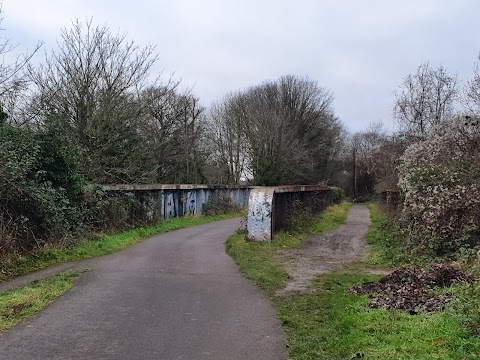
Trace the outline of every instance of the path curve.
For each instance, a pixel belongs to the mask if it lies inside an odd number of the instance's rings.
[[[285,359],[287,355],[283,333],[275,312],[267,298],[249,281],[243,278],[235,265],[225,252],[224,242],[240,226],[240,220],[234,219],[193,227],[155,236],[118,253],[85,262],[92,271],[81,276],[76,286],[42,312],[0,336],[0,359],[40,359],[107,359],[124,360],[139,359],[144,360],[245,359]]]
[[[283,251],[279,253],[279,261],[285,268],[289,275],[289,280],[285,288],[278,292],[277,295],[282,296],[294,293],[308,293],[313,290],[310,286],[313,279],[319,275],[334,271],[340,268],[346,264],[360,259],[366,246],[364,238],[367,231],[371,223],[369,209],[364,205],[353,205],[347,218],[346,222],[337,229],[329,233],[322,235],[315,235],[306,240],[301,248]]]

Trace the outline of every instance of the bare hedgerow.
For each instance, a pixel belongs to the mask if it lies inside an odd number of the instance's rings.
[[[407,229],[411,248],[424,252],[439,255],[449,254],[463,248],[469,248],[480,244],[480,133],[480,127],[477,123],[462,117],[457,117],[436,127],[421,141],[410,146],[405,152],[400,170],[400,176],[399,185],[405,195],[405,200],[402,216],[408,225]]]

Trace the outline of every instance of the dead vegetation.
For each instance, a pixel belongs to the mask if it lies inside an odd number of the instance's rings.
[[[444,310],[446,305],[455,297],[447,291],[440,291],[449,287],[456,282],[471,283],[475,281],[474,277],[464,272],[454,265],[448,264],[430,264],[425,267],[418,266],[410,268],[404,268],[398,269],[376,282],[371,282],[356,286],[349,289],[353,293],[361,295],[368,295],[370,301],[368,306],[372,308],[383,308],[389,310],[398,310],[407,312],[411,314],[427,313]]]

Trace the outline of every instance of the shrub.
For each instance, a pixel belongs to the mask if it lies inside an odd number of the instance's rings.
[[[76,171],[76,162],[73,150],[60,145],[59,139],[55,139],[55,133],[47,130],[35,132],[27,129],[17,128],[4,124],[0,129],[0,236],[0,254],[7,252],[24,251],[56,241],[64,241],[71,235],[81,228],[85,214],[82,208],[78,203],[83,187],[83,181]]]
[[[206,216],[215,216],[217,215],[237,212],[241,209],[232,202],[228,197],[222,196],[217,196],[219,197],[214,196],[214,197],[209,198],[207,202],[203,205],[203,209],[202,213]]]
[[[337,187],[330,187],[330,188],[332,191],[332,202],[336,204],[336,203],[340,203],[342,201],[346,198],[346,195],[344,189]]]
[[[84,202],[89,214],[88,222],[93,230],[107,232],[130,229],[136,227],[150,225],[160,220],[160,214],[155,209],[155,203],[151,198],[147,197],[136,196],[130,192],[123,192],[105,191],[101,186],[94,186],[84,195]]]
[[[154,209],[154,201],[148,197],[137,196],[131,193],[106,192],[99,186],[88,189],[77,169],[78,165],[76,150],[66,142],[54,127],[47,125],[44,130],[35,131],[3,124],[0,129],[0,257],[23,253],[47,246],[57,246],[62,247],[71,245],[76,239],[90,231],[107,231],[122,230],[149,224],[158,220],[159,214]]]
[[[423,252],[428,252],[438,255],[450,255],[462,248],[470,248],[479,244],[480,210],[480,127],[468,124],[456,117],[452,122],[441,125],[433,129],[425,139],[409,147],[402,158],[403,163],[400,167],[400,179],[399,184],[405,196],[402,217],[406,224],[411,247]]]

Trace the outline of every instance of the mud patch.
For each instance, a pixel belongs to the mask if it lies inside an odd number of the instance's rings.
[[[334,271],[350,263],[360,259],[366,246],[364,238],[370,224],[370,213],[367,207],[363,205],[354,205],[351,209],[346,222],[333,232],[319,236],[314,236],[305,241],[301,248],[278,252],[278,260],[284,267],[289,275],[289,281],[284,289],[277,293],[278,296],[284,296],[297,293],[310,293],[314,291],[310,286],[313,279],[320,275]]]
[[[461,271],[458,267],[448,264],[431,264],[425,267],[415,267],[407,269],[399,269],[384,277],[377,282],[371,282],[358,286],[353,287],[348,290],[354,293],[362,295],[368,295],[370,302],[368,306],[372,308],[383,308],[389,310],[398,310],[407,312],[411,314],[428,313],[445,309],[446,305],[455,297],[451,294],[447,293],[439,293],[438,289],[450,287],[454,282],[474,283],[475,279],[474,277]]]

